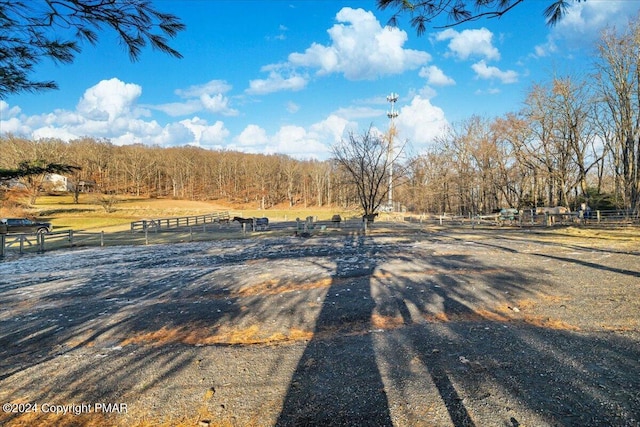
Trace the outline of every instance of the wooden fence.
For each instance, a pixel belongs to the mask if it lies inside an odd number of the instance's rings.
[[[454,226],[467,225],[473,226],[478,225],[512,225],[524,227],[566,225],[606,227],[613,227],[631,225],[640,225],[640,214],[621,210],[597,211],[585,212],[571,212],[559,214],[552,213],[536,214],[534,210],[528,209],[519,211],[512,219],[499,214],[483,215],[453,215],[445,213],[435,217],[421,218],[420,223],[436,223],[440,225],[450,225]]]
[[[136,232],[152,230],[157,230],[173,228],[177,228],[195,226],[206,224],[218,224],[229,223],[230,218],[228,210],[223,212],[216,212],[208,214],[193,216],[176,217],[168,218],[150,219],[131,222],[131,232]]]

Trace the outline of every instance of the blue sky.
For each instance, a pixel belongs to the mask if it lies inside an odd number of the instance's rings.
[[[568,15],[557,27],[546,27],[542,12],[548,0],[527,0],[500,19],[484,19],[447,29],[430,28],[419,38],[404,20],[398,29],[384,28],[390,13],[377,10],[374,1],[331,1],[155,0],[158,9],[177,14],[188,27],[171,44],[185,56],[179,60],[149,49],[133,64],[113,33],[103,32],[98,46],[86,46],[72,65],[39,64],[34,78],[57,81],[59,90],[40,93],[12,95],[0,102],[0,132],[37,139],[53,137],[68,140],[85,136],[108,139],[118,145],[137,143],[165,146],[195,145],[207,148],[263,153],[283,153],[299,158],[328,158],[331,146],[351,131],[361,132],[371,126],[385,131],[388,126],[386,95],[398,93],[398,138],[409,141],[416,152],[432,144],[445,126],[476,115],[492,117],[519,110],[531,85],[549,79],[553,74],[581,76],[590,71],[595,42],[604,26],[625,27],[629,19],[638,19],[640,0],[592,0],[572,4]]]

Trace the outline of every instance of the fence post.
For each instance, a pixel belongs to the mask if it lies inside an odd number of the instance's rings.
[[[600,210],[597,210],[596,213],[597,219],[597,223],[600,224],[601,220],[601,214]]]
[[[101,231],[100,238],[100,246],[103,247],[104,247],[104,231]]]
[[[193,242],[193,227],[189,227],[190,232],[189,237],[189,242]]]
[[[37,236],[37,244],[39,248],[39,252],[42,253],[44,253],[45,249],[45,234],[43,233],[39,233],[35,236]]]
[[[145,245],[148,245],[148,231],[149,230],[145,229]]]
[[[19,252],[21,254],[23,254],[24,240],[25,236],[24,235],[20,235],[20,239]]]
[[[4,257],[5,255],[6,236],[5,234],[0,234],[0,257]]]
[[[68,233],[69,247],[73,247],[73,239],[74,235],[73,234],[73,230],[70,229]]]

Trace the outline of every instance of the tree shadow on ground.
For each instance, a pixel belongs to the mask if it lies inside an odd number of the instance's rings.
[[[384,291],[384,298],[380,298],[376,308],[389,318],[400,318],[403,326],[376,336],[375,348],[384,369],[382,375],[388,389],[395,390],[392,399],[404,396],[409,400],[421,400],[411,393],[425,394],[424,401],[434,403],[427,395],[436,391],[446,407],[449,419],[437,418],[437,414],[411,409],[402,418],[410,425],[452,424],[456,426],[471,426],[478,419],[505,426],[538,424],[545,425],[636,425],[640,419],[640,352],[636,335],[625,336],[599,331],[578,331],[556,319],[511,316],[497,308],[512,299],[538,292],[542,284],[539,275],[521,268],[497,270],[478,262],[474,256],[425,254],[416,257],[396,256],[396,264],[408,266],[382,271],[371,285]],[[613,273],[627,275],[627,270],[607,269]],[[510,248],[496,247],[498,251],[513,252]],[[416,270],[427,274],[415,274]]]
[[[351,235],[345,242],[345,246],[354,248],[363,259],[337,258],[333,282],[327,291],[322,308],[315,322],[314,336],[308,344],[292,377],[282,410],[276,425],[283,426],[318,425],[333,426],[392,426],[385,390],[379,373],[371,335],[371,320],[375,303],[368,290],[371,277],[376,267],[376,249],[362,236]]]
[[[149,391],[156,394],[199,362],[201,346],[210,346],[215,357],[234,353],[239,359],[256,353],[274,374],[282,369],[276,356],[290,344],[286,339],[274,347],[209,340],[230,324],[244,330],[256,325],[305,330],[312,334],[299,360],[291,364],[291,382],[267,388],[283,387],[283,404],[269,421],[280,425],[505,425],[637,425],[640,415],[640,354],[637,332],[575,331],[543,319],[538,323],[508,315],[497,308],[558,285],[540,278],[545,269],[561,269],[566,260],[551,258],[548,265],[531,268],[492,262],[491,256],[539,257],[500,247],[470,245],[445,239],[435,242],[429,238],[404,239],[402,244],[354,234],[344,238],[296,240],[272,239],[228,243],[175,245],[141,251],[126,249],[90,253],[96,258],[82,260],[81,276],[70,280],[53,265],[44,270],[34,262],[33,275],[17,285],[0,276],[0,303],[4,306],[24,303],[19,319],[0,319],[0,371],[3,388],[16,376],[20,381],[20,398],[49,399],[56,397],[74,401],[115,399]],[[56,291],[44,296],[33,294],[39,305],[31,307],[28,295],[16,291],[33,288],[49,280]],[[194,402],[217,380],[209,377],[193,379]],[[257,419],[261,419],[260,407],[247,407]],[[160,395],[169,399],[175,390],[168,388]],[[626,276],[624,271],[606,270],[608,274]],[[104,264],[103,253],[116,253]],[[139,382],[141,372],[154,374]],[[45,378],[27,375],[31,372],[49,376]],[[54,258],[62,266],[70,260]]]

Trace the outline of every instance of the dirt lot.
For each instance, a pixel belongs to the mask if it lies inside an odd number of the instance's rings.
[[[635,237],[613,239],[598,233],[504,229],[443,229],[376,225],[370,234],[330,232],[308,238],[263,236],[225,241],[61,251],[0,260],[0,402],[4,404],[0,425],[201,425],[528,426],[640,426],[640,245]]]

